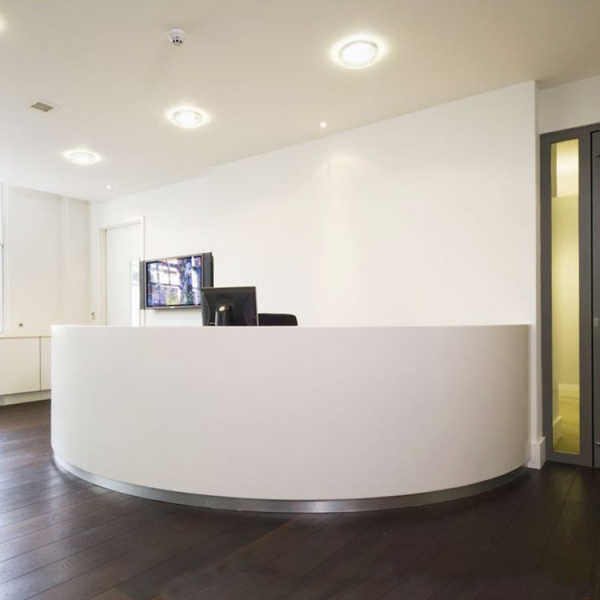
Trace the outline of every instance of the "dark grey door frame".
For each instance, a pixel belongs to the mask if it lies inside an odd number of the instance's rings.
[[[591,169],[591,195],[592,217],[592,228],[593,234],[592,238],[593,298],[593,371],[595,383],[593,405],[593,462],[595,467],[600,467],[600,126],[592,131],[590,138],[591,148],[591,161],[589,165]]]
[[[546,456],[548,460],[587,466],[600,465],[600,452],[594,457],[593,423],[594,385],[594,338],[600,337],[600,330],[593,334],[593,315],[600,316],[600,294],[596,294],[598,308],[594,313],[592,282],[600,292],[600,212],[600,201],[596,211],[592,211],[591,142],[593,133],[600,130],[600,124],[596,124],[540,135],[540,172],[541,176],[540,195],[541,287],[542,392],[543,400],[543,429],[546,442]],[[580,455],[554,452],[553,445],[552,376],[552,319],[551,218],[552,203],[551,160],[551,147],[554,143],[574,139],[579,139],[579,234],[580,250],[579,265],[580,299]],[[595,251],[593,254],[592,223],[593,216],[596,235]],[[592,280],[593,259],[599,276]],[[600,428],[596,428],[597,436],[600,441]],[[600,346],[596,355],[600,357]]]

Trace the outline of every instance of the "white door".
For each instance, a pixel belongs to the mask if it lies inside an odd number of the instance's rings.
[[[106,292],[106,324],[112,326],[124,326],[139,325],[140,306],[139,287],[139,279],[137,271],[137,267],[141,254],[142,238],[140,224],[132,224],[112,228],[106,230],[105,246],[106,250],[105,260],[106,276],[105,288]]]

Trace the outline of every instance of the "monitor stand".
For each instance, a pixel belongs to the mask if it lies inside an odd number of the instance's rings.
[[[233,324],[232,313],[232,309],[231,305],[221,305],[216,309],[215,320],[215,326],[229,326]]]

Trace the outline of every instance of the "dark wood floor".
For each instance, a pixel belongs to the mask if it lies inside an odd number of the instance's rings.
[[[130,497],[103,489],[62,474],[53,466],[49,441],[49,402],[0,408],[0,600],[176,600],[215,599],[272,600],[282,598],[297,600],[337,599],[492,600],[599,598],[600,546],[600,471],[549,464],[540,472],[531,471],[508,487],[470,499],[428,507],[362,514],[330,515],[290,515],[235,513],[188,508]]]

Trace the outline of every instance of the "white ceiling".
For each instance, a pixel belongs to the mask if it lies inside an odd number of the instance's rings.
[[[92,200],[113,198],[199,176],[212,166],[534,78],[550,86],[600,74],[600,0],[1,0],[0,5],[0,175],[1,181]],[[345,70],[330,60],[330,49],[337,40],[359,33],[371,33],[387,40],[388,56],[367,70]],[[178,130],[164,118],[165,110],[181,104],[194,104],[210,112],[214,119],[202,129]],[[101,154],[104,160],[92,167],[72,166],[61,153],[81,146]],[[183,47],[171,47],[165,33],[177,25],[188,34]],[[28,107],[39,98],[61,107],[46,115]],[[331,125],[324,130],[317,125],[324,119]]]

